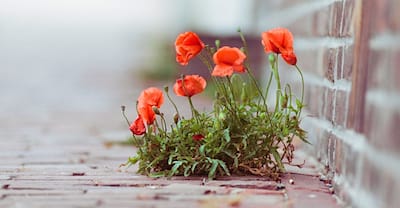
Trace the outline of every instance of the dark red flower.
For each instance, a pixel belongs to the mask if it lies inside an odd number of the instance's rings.
[[[200,141],[204,139],[205,137],[201,134],[195,134],[197,135],[193,135],[192,139],[193,137],[193,140],[198,141]]]
[[[136,135],[142,135],[146,132],[146,128],[143,120],[141,116],[139,115],[135,121],[130,125],[130,129],[133,134]]]

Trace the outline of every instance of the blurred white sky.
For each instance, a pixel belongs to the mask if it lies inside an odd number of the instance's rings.
[[[168,32],[168,30],[174,30],[190,23],[193,27],[206,28],[214,32],[222,32],[230,28],[239,26],[244,27],[249,24],[249,9],[254,1],[238,0],[197,0],[193,1],[181,0],[149,0],[143,1],[121,0],[0,0],[0,12],[1,24],[23,24],[28,27],[33,25],[42,26],[54,24],[66,26],[75,26],[84,25],[109,27],[133,25],[139,30],[155,30]]]

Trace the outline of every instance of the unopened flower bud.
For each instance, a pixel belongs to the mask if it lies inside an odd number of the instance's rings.
[[[180,118],[179,114],[177,113],[175,113],[174,117],[173,117],[175,125],[176,124],[177,124]]]
[[[218,40],[215,40],[215,44],[217,49],[220,48],[220,40],[216,39]]]
[[[282,108],[286,108],[287,106],[287,104],[288,100],[286,96],[281,96],[280,101],[281,102],[281,106]]]
[[[152,108],[153,112],[157,115],[161,115],[160,111],[159,110],[156,106],[152,106]]]
[[[168,86],[164,86],[164,91],[168,93],[169,89],[169,87]]]
[[[124,112],[126,108],[126,106],[122,105],[121,106],[121,111],[123,111]]]
[[[270,65],[273,66],[276,60],[276,59],[274,54],[270,54],[268,58],[269,58]]]

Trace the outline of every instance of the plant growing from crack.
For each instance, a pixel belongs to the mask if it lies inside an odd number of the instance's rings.
[[[248,52],[246,40],[242,32],[238,31],[243,44],[243,48],[220,46],[220,41],[216,41],[214,46],[204,44],[197,34],[193,32],[186,32],[179,35],[175,41],[176,57],[177,62],[184,66],[188,64],[190,60],[196,57],[200,58],[209,72],[216,88],[214,104],[212,112],[199,112],[192,101],[192,96],[202,93],[208,83],[204,78],[198,75],[188,75],[178,78],[173,87],[174,93],[179,96],[186,97],[190,106],[191,118],[183,118],[174,102],[169,95],[169,88],[165,86],[164,91],[153,87],[143,90],[138,99],[136,107],[138,116],[131,124],[125,115],[125,107],[122,111],[133,135],[133,140],[138,149],[136,155],[129,158],[125,165],[130,165],[138,163],[138,172],[144,174],[155,177],[170,177],[176,175],[206,175],[210,178],[226,175],[237,174],[251,174],[270,177],[276,180],[285,170],[284,163],[291,164],[294,151],[293,139],[296,137],[307,143],[306,133],[300,126],[300,117],[303,106],[304,82],[302,73],[297,64],[297,58],[293,49],[293,37],[289,30],[282,28],[276,28],[263,33],[261,42],[268,57],[271,69],[266,86],[262,87],[255,77],[247,60]],[[285,62],[296,69],[300,75],[302,87],[300,100],[293,94],[291,84],[286,84],[282,86],[279,74],[278,63],[279,54]],[[164,101],[164,93],[175,108],[174,122],[167,123],[160,108]],[[268,96],[275,96],[275,103],[271,107],[267,101]],[[271,93],[271,79],[275,79],[276,91]]]

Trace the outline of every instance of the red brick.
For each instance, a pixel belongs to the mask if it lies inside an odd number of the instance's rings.
[[[343,174],[343,169],[345,158],[344,156],[345,154],[343,147],[343,142],[334,135],[331,136],[334,138],[335,138],[335,143],[336,141],[335,148],[335,157],[336,159],[334,169],[335,173],[340,175]]]
[[[391,80],[391,75],[387,72],[390,68],[390,62],[389,58],[390,56],[390,52],[388,51],[376,50],[371,50],[370,53],[369,60],[368,81],[368,88],[381,88],[386,85],[393,81],[387,81],[389,80],[387,79]]]
[[[319,60],[321,56],[320,53],[321,53],[321,49],[295,49],[296,54],[298,59],[298,64],[299,66],[303,71],[311,73],[318,76],[323,77],[324,75],[324,67],[320,64],[323,63]]]
[[[349,181],[356,180],[357,175],[356,175],[358,170],[357,169],[357,164],[360,160],[360,154],[352,149],[352,147],[345,143],[343,143],[344,145],[343,152],[345,155],[345,163],[344,174]],[[352,139],[350,138],[343,138],[346,139]]]
[[[327,7],[322,9],[321,9],[314,14],[313,23],[313,33],[312,31],[313,36],[327,36],[329,33],[330,9],[331,8]]]
[[[317,117],[321,117],[322,115],[322,110],[323,102],[324,102],[322,98],[323,97],[324,89],[323,87],[315,86],[310,86],[305,88],[308,90],[306,90],[305,103],[308,110],[309,112],[310,110],[311,115]]]
[[[324,50],[323,61],[324,73],[324,77],[328,79],[329,81],[334,82],[335,80],[335,73],[337,66],[338,61],[337,56],[339,49],[335,48],[330,48],[325,51]]]
[[[340,29],[342,18],[343,3],[340,1],[336,1],[338,2],[334,2],[330,7],[330,21],[329,34],[330,36],[339,37],[341,32]]]
[[[400,66],[400,49],[396,50],[398,51],[393,52],[392,57],[390,68],[392,69],[393,77],[395,77],[394,79],[396,80],[394,84],[395,84],[395,88],[394,90],[398,92],[400,91],[400,81],[397,80],[400,80],[400,70],[398,70],[398,66]]]
[[[341,30],[340,34],[343,38],[344,37],[352,36],[353,34],[352,28],[354,23],[354,19],[352,18],[356,17],[354,15],[355,1],[357,0],[343,0],[343,18]]]
[[[363,170],[361,176],[360,174],[361,180],[361,187],[359,187],[372,195],[370,196],[374,196],[374,200],[379,204],[380,202],[381,207],[389,207],[390,205],[394,205],[395,198],[398,198],[398,194],[394,194],[396,190],[395,182],[398,175],[398,173],[393,172],[391,168],[384,169],[377,167],[368,157],[364,155],[363,158]],[[383,160],[382,163],[386,163]]]
[[[326,89],[324,96],[325,103],[323,111],[324,113],[324,117],[325,119],[330,121],[333,122],[333,115],[334,111],[335,99],[336,95],[335,90],[327,88]]]
[[[354,46],[352,45],[347,45],[342,48],[342,52],[341,53],[343,57],[342,67],[339,69],[338,70],[338,74],[340,71],[340,75],[338,75],[338,79],[342,79],[351,80],[352,78],[353,60],[354,50]]]
[[[336,90],[336,97],[334,117],[333,121],[335,125],[339,125],[345,127],[346,125],[346,119],[347,113],[348,113],[346,108],[348,105],[348,100],[349,92],[341,90]]]
[[[397,138],[400,134],[400,129],[398,125],[400,122],[400,113],[396,112],[392,112],[383,114],[381,110],[377,109],[372,116],[374,121],[370,129],[371,133],[370,134],[373,145],[382,151],[396,153],[394,154],[399,154],[400,148],[400,140]]]

